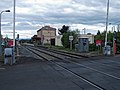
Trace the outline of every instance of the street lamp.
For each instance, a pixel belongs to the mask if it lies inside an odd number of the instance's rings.
[[[1,29],[1,16],[3,12],[10,12],[10,10],[3,10],[5,11],[1,11],[0,14],[0,56],[2,56],[2,45],[1,47],[2,42]]]

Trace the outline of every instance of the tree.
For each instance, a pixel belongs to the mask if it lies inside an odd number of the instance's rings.
[[[109,31],[108,34],[108,41],[112,42],[113,40],[113,33]]]
[[[100,32],[100,30],[98,30],[97,35],[98,35],[102,34]]]
[[[69,36],[73,36],[73,39],[72,44],[73,48],[74,48],[76,41],[76,36],[77,38],[75,31],[70,31],[68,32],[63,34],[63,36],[61,40],[62,41],[62,45],[66,48],[70,48],[70,45]]]
[[[65,33],[67,33],[69,30],[69,26],[67,26],[63,25],[61,29],[59,29],[59,34],[62,35]]]
[[[80,34],[80,30],[78,29],[76,29],[75,32],[76,34]]]
[[[117,42],[120,42],[120,32],[117,32]]]
[[[99,29],[96,36],[95,35],[95,40],[101,40],[101,34]]]
[[[104,46],[105,37],[106,31],[105,31],[101,33],[100,33],[99,29],[96,36],[95,34],[95,41],[98,40],[102,40],[102,46]]]
[[[101,33],[100,33],[99,29],[96,36],[95,35],[95,40],[100,40],[104,41],[105,37],[105,35],[106,31],[105,31]]]

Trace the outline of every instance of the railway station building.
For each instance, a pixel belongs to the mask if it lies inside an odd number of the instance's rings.
[[[37,31],[37,38],[41,38],[40,41],[42,45],[46,44],[55,45],[56,29],[57,28],[54,28],[49,26],[45,26],[43,27]]]

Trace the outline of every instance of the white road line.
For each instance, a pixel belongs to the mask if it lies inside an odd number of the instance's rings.
[[[120,78],[115,76],[101,71],[96,69],[94,69],[85,65],[81,64],[71,61],[68,61],[77,65],[79,65],[92,70],[103,74],[111,77],[116,79],[120,80]]]
[[[104,90],[104,89],[97,85],[93,83],[82,77],[77,75],[78,74],[74,72],[68,69],[67,69],[59,64],[55,62],[51,62],[53,63],[59,67],[64,69],[62,70],[64,70],[74,75],[84,81],[95,87],[100,90]]]
[[[5,70],[5,68],[0,68],[0,70]]]

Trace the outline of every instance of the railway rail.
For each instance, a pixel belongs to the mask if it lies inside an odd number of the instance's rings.
[[[79,61],[77,60],[82,58],[80,57],[85,58],[86,58],[87,62],[91,63],[89,64],[93,63],[97,65],[101,65],[101,69],[102,67],[103,66],[107,66],[105,67],[116,69],[114,68],[118,69],[120,66],[120,65],[114,66],[116,65],[113,66],[109,64],[107,64],[103,62],[104,63],[100,62],[100,59],[98,63],[94,58],[93,58],[89,56],[77,54],[78,53],[74,53],[62,51],[53,49],[48,49],[44,47],[39,46],[38,48],[43,49],[41,50],[45,50],[56,53],[63,55],[65,55],[73,58],[77,58],[76,62],[77,61]],[[109,62],[113,63],[111,64],[116,63],[114,61],[109,59]],[[120,63],[120,62],[116,62],[119,63]]]
[[[86,82],[94,87],[99,90],[107,90],[102,87],[98,85],[83,77],[69,69],[65,67],[58,63],[48,59],[43,56],[39,54],[38,53],[38,52],[36,52],[33,50],[29,48],[27,48],[27,49],[41,57],[45,60],[50,62],[54,64],[68,72],[78,78]],[[61,60],[62,59],[64,58],[60,58],[56,56],[51,55],[42,51],[39,51],[41,52],[49,55]],[[36,50],[36,49],[35,48],[35,50]]]
[[[33,48],[31,49],[34,49],[41,52],[51,56],[59,59],[62,60],[72,63],[77,64],[75,65],[83,66],[84,67],[92,70],[103,74],[109,76],[113,78],[118,79],[120,80],[120,77],[115,76],[104,72],[90,67],[86,65],[81,64],[73,61],[75,60],[76,59],[80,59],[84,57],[84,56],[80,57],[82,56],[76,57],[74,56],[75,54],[71,56],[71,54],[69,55],[68,53],[67,56],[70,57],[69,60],[66,60],[66,52],[65,55],[62,51],[62,53],[55,51],[49,50],[51,51],[47,50],[47,52],[45,49],[43,50],[31,47]],[[54,55],[57,54],[55,53],[60,54],[65,56],[65,58],[63,58],[63,56]],[[97,64],[93,61],[89,61],[91,62]],[[103,64],[101,65],[105,65],[107,66],[109,65]],[[71,59],[71,57],[72,57],[72,58]],[[85,58],[86,58],[87,57],[85,57]],[[74,60],[73,59],[74,57]]]
[[[63,51],[53,49],[49,49],[45,47],[40,46],[37,48],[44,50],[46,50],[50,52],[57,53],[58,54],[67,56],[73,58],[77,58],[76,62],[77,61],[79,60],[77,59],[87,58],[83,60],[85,60],[91,63],[94,63],[99,65],[99,64],[103,66],[106,66],[112,68],[118,68],[118,66],[114,67],[116,66],[112,66],[108,64],[100,62],[95,62],[97,61],[93,58],[89,56],[79,54],[75,53],[74,53]],[[112,64],[113,63],[115,62],[111,60]],[[118,63],[120,63],[119,61]],[[33,47],[33,46],[32,45],[32,47]],[[110,60],[109,59],[109,61],[110,61]]]
[[[87,70],[93,72],[93,71],[97,73],[97,74],[101,74],[99,75],[107,78],[110,79],[111,79],[115,81],[119,81],[120,79],[120,78],[111,74],[109,74],[105,72],[95,69],[83,64],[78,63],[73,61],[73,58],[76,59],[74,58],[78,59],[78,58],[80,59],[81,57],[76,57],[72,55],[67,54],[67,59],[68,59],[70,60],[66,60],[66,54],[61,53],[63,54],[59,53],[61,52],[57,53],[55,50],[54,52],[47,50],[47,51],[45,50],[32,47],[27,48],[29,47],[26,48],[28,49],[32,52],[43,58],[43,59],[55,64],[56,65],[62,68],[66,71],[70,73],[71,74],[72,74],[80,79],[81,79],[86,82],[98,89],[101,90],[106,90],[112,86],[108,87],[107,85],[107,87],[102,85],[102,83],[96,82],[94,81],[96,80],[92,80],[81,75],[75,71],[73,71],[75,70],[68,67],[71,67],[67,64],[68,62],[77,66],[79,66],[86,69]],[[55,60],[49,60],[48,58],[44,57],[45,56],[39,53],[43,53],[49,56],[50,57],[54,57]],[[113,86],[113,88],[117,87],[115,86]],[[114,89],[109,89],[109,90],[113,90]],[[60,61],[62,62],[57,62]],[[98,77],[99,79],[99,76]]]

